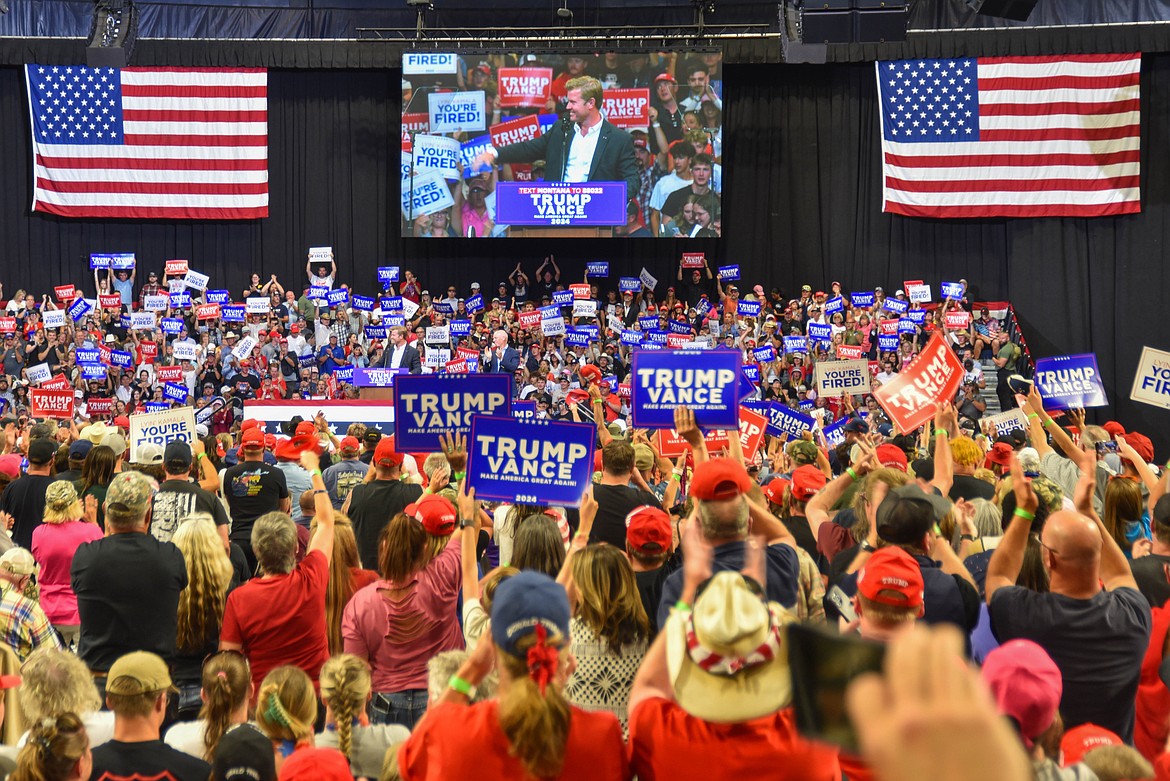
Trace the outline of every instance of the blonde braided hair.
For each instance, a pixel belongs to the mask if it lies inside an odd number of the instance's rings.
[[[320,688],[322,700],[331,708],[334,718],[340,751],[349,758],[352,746],[353,721],[364,707],[372,687],[370,669],[365,661],[351,654],[341,654],[331,658],[323,665],[320,675]]]

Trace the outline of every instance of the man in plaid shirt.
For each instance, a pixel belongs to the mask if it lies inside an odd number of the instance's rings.
[[[0,558],[0,639],[14,651],[22,664],[33,651],[42,646],[47,646],[59,649],[63,647],[59,637],[52,628],[46,614],[37,602],[25,596],[24,591],[38,568],[30,552],[25,549],[17,547],[8,550]]]

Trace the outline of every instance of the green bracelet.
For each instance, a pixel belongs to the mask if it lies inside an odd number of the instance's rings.
[[[470,699],[474,697],[476,692],[476,687],[466,680],[461,678],[457,675],[452,675],[448,682],[448,687],[464,695]]]
[[[322,471],[318,468],[314,468],[316,469],[311,470],[310,475],[322,476]]]
[[[465,479],[464,478],[466,473],[464,472],[456,472],[452,474],[457,481]]]
[[[691,612],[691,607],[685,602],[680,599],[674,606],[675,609],[681,612]]]
[[[1039,413],[1031,412],[1033,413],[1028,413],[1026,417],[1028,421],[1035,419],[1039,417]]]
[[[934,436],[948,435],[947,430],[939,428],[934,429]]]
[[[1025,519],[1031,521],[1035,519],[1035,514],[1021,508],[1017,507],[1013,512],[1013,516],[1017,516]]]
[[[681,474],[676,472],[672,472],[672,481],[676,481],[681,482]]]
[[[1053,424],[1056,422],[1050,417],[1044,421],[1043,426],[1047,426],[1051,424]]]
[[[858,481],[859,477],[855,470],[851,467],[846,468],[846,474],[851,477],[854,482]]]

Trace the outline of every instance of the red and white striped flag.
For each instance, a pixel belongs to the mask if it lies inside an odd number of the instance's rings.
[[[90,68],[83,66],[26,65],[34,158],[33,210],[71,217],[187,219],[251,219],[268,216],[267,123],[267,72],[263,69],[223,68]]]
[[[884,211],[918,217],[969,218],[994,217],[1098,216],[1140,212],[1140,54],[1066,55],[1062,56],[932,59],[877,62],[876,71],[882,110]]]

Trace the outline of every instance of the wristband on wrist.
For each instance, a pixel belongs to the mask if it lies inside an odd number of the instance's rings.
[[[1030,412],[1032,413],[1028,413],[1026,417],[1028,421],[1035,419],[1039,417],[1039,414],[1034,412]]]
[[[465,476],[465,472],[456,472],[452,474],[457,481],[462,480],[463,480]]]
[[[202,459],[207,457],[205,452],[201,452],[196,454],[196,460]]]
[[[680,599],[674,606],[675,609],[681,612],[690,612],[691,608],[686,602]]]
[[[318,468],[314,468],[316,469],[311,470],[310,475],[321,476],[322,476],[322,471]]]
[[[464,695],[470,700],[476,695],[476,687],[469,682],[457,675],[452,675],[448,682],[448,687],[453,690]]]
[[[859,476],[855,470],[851,467],[846,468],[846,473],[855,482],[859,480]]]
[[[1049,417],[1044,420],[1043,426],[1050,426],[1048,425],[1053,424],[1056,422],[1050,417]]]
[[[947,430],[941,428],[934,429],[934,436],[946,435],[948,434]]]
[[[1013,516],[1017,516],[1025,519],[1031,521],[1035,519],[1035,514],[1021,508],[1017,507],[1013,512]]]

